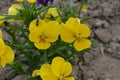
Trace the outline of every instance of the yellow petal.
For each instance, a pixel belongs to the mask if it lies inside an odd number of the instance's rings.
[[[88,11],[87,10],[87,6],[88,7],[85,3],[82,7],[81,11],[84,12]]]
[[[30,32],[35,30],[37,28],[45,25],[47,23],[43,20],[38,19],[40,20],[34,20],[30,23],[29,28]]]
[[[34,20],[30,23],[29,28],[30,32],[35,30],[38,26],[37,25],[39,20],[37,21],[38,20]]]
[[[75,80],[75,78],[73,77],[66,77],[68,78],[64,78],[64,80]]]
[[[88,26],[89,25],[83,24],[79,24],[76,26],[81,37],[88,38],[86,37],[90,36],[90,30]]]
[[[39,49],[48,49],[49,48],[51,44],[48,42],[44,40],[39,40],[39,41],[34,43],[35,47]]]
[[[37,1],[35,0],[28,0],[29,3],[33,3]]]
[[[63,24],[61,30],[61,35],[60,36],[62,40],[66,42],[71,43],[75,40],[75,28],[73,26],[69,25],[67,25]]]
[[[40,70],[34,70],[32,74],[32,77],[40,76]]]
[[[51,65],[49,64],[43,64],[40,69],[40,75],[42,79],[43,80],[58,80],[58,79],[53,73],[51,69]]]
[[[0,64],[3,69],[6,65],[6,63],[4,57],[1,56],[0,59]]]
[[[62,76],[61,75],[61,67],[65,61],[64,60],[62,57],[55,57],[52,61],[51,67],[54,75],[58,77]]]
[[[23,0],[17,0],[15,1],[22,2],[23,2]]]
[[[70,25],[75,26],[80,23],[80,19],[79,18],[75,18],[71,17],[67,20],[66,24],[72,24]]]
[[[80,51],[84,49],[90,48],[91,44],[91,41],[86,39],[78,39],[74,42],[74,46],[77,51]]]
[[[45,31],[46,37],[47,35],[46,41],[51,42],[55,42],[58,38],[59,33],[60,35],[60,30],[59,23],[56,21],[51,21],[47,23],[46,32]]]
[[[50,15],[50,14],[55,17],[59,16],[59,14],[57,8],[49,8],[47,13]]]
[[[26,0],[30,3],[33,3],[37,1],[35,0]],[[15,1],[22,2],[23,2],[23,0],[17,0]]]
[[[8,14],[11,15],[16,15],[18,13],[17,9],[22,9],[22,7],[18,4],[14,4],[11,6],[10,7],[8,10]]]
[[[12,49],[8,46],[6,45],[5,47],[5,51],[3,55],[4,58],[6,63],[10,63],[13,62],[14,58],[14,53]]]
[[[52,20],[52,19],[57,21],[60,22],[61,18],[59,14],[60,13],[58,9],[56,8],[49,8],[48,11],[45,16],[44,20],[47,22]],[[52,17],[51,18],[51,16],[52,16]]]
[[[5,50],[5,45],[4,41],[0,38],[0,56],[4,54]]]
[[[68,62],[64,62],[61,66],[61,75],[65,76],[69,76],[71,74],[72,70],[72,65]]]
[[[42,34],[40,30],[35,30],[31,32],[30,32],[29,36],[29,40],[33,42],[38,42],[40,39],[40,35]]]

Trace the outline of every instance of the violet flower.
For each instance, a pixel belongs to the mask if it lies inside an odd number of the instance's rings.
[[[51,4],[54,0],[37,0],[37,5],[43,4],[41,5],[48,6],[46,5],[50,2]]]

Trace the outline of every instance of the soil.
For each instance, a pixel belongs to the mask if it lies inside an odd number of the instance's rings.
[[[85,62],[83,66],[77,65],[73,65],[73,71],[72,75],[74,75],[76,79],[77,80],[120,80],[120,31],[120,0],[89,0],[88,11],[85,13],[83,13],[81,14],[87,17],[91,17],[96,18],[95,20],[91,20],[86,23],[89,24],[89,25],[91,29],[91,39],[95,39],[94,43],[98,43],[95,46],[91,47],[91,52],[84,55],[84,62]],[[5,69],[0,69],[0,80],[5,80],[5,78],[9,78],[6,80],[19,80],[18,78],[22,76],[23,75],[20,75],[12,77],[12,75],[9,71],[9,73],[6,73]],[[13,0],[1,0],[0,3],[0,14],[7,13],[7,10],[11,3],[15,3],[14,2]],[[80,58],[80,56],[75,56],[75,59],[79,62],[77,63],[81,63]]]

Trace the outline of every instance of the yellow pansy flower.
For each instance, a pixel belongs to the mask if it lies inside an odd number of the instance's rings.
[[[32,76],[35,77],[40,75],[42,79],[43,80],[51,80],[49,79],[54,80],[75,80],[74,77],[69,77],[70,73],[71,75],[72,69],[72,65],[68,62],[67,62],[61,57],[56,57],[52,60],[52,64],[51,65],[49,64],[43,64],[40,69],[41,70],[34,70]]]
[[[22,2],[23,2],[23,0],[17,0],[15,1]]]
[[[84,12],[86,12],[88,8],[87,4],[84,4],[82,7],[81,11]]]
[[[59,14],[60,14],[60,11],[56,8],[49,8],[44,18],[45,22],[46,20],[47,22],[52,20],[60,22],[61,18]]]
[[[61,35],[60,35],[62,40],[66,42],[70,43],[74,42],[74,46],[77,51],[81,51],[82,50],[90,47],[91,45],[91,41],[86,38],[90,35],[90,30],[88,26],[85,24],[83,24],[79,23],[78,19],[76,18],[72,18],[72,17],[68,19],[66,23],[61,25],[62,26],[61,31]]]
[[[19,4],[15,4],[11,5],[11,6],[8,10],[8,15],[16,15],[17,14],[19,9],[23,9],[22,8]],[[18,22],[23,22],[23,20],[15,20],[11,19],[7,21],[10,22],[15,21]]]
[[[13,6],[12,4],[8,10],[8,15],[16,15],[18,13],[17,9],[22,9],[22,7],[18,4],[13,4]]]
[[[59,29],[59,23],[56,21],[49,21],[48,23],[42,20],[37,21],[39,22],[32,21],[30,24],[30,29],[29,27],[30,31],[29,37],[30,41],[34,42],[35,47],[39,49],[48,49],[50,46],[51,45],[50,42],[55,42],[58,38],[59,32],[60,34]],[[31,26],[32,25],[34,26]]]
[[[26,0],[30,3],[33,3],[37,1],[35,0]]]
[[[4,41],[2,39],[2,32],[0,32],[0,67],[1,65],[3,69],[6,65],[6,64],[11,63],[14,59],[14,52],[13,51],[9,46],[5,45]]]
[[[30,3],[33,3],[37,1],[35,0],[26,0]],[[15,1],[22,2],[23,2],[23,0],[17,0]]]

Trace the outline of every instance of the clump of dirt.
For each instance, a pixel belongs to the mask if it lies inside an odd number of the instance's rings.
[[[85,13],[83,13],[81,14],[87,17],[92,17],[97,19],[89,21],[88,20],[87,25],[88,23],[91,29],[91,38],[95,39],[96,40],[98,44],[91,48],[92,50],[91,52],[84,55],[84,62],[85,62],[83,66],[78,65],[74,65],[73,68],[73,75],[75,76],[76,80],[120,80],[120,31],[120,0],[89,0],[88,11]],[[11,3],[13,3],[15,2],[11,0],[3,0],[5,1],[0,1],[0,14],[7,13],[7,10]],[[10,79],[10,77],[8,77],[9,76],[11,75],[9,72],[9,75],[5,71],[5,69],[3,70],[0,69],[0,80],[5,80],[5,78],[6,78]],[[79,64],[80,62],[80,57],[76,56],[75,57]],[[16,77],[18,76],[14,76],[13,78],[12,76],[11,80],[18,80]],[[21,75],[17,75],[19,76]],[[6,76],[7,74],[7,77]]]
[[[89,8],[87,13],[83,13],[83,15],[87,17],[92,17],[97,19],[95,20],[88,21],[88,23],[90,26],[92,30],[91,38],[93,38],[97,40],[98,42],[99,40],[98,45],[97,45],[91,49],[94,50],[90,53],[85,55],[84,56],[86,63],[82,68],[84,78],[83,79],[86,80],[120,80],[120,61],[120,27],[120,0],[89,0]],[[81,79],[79,79],[79,75],[77,79],[78,80],[83,80]]]

